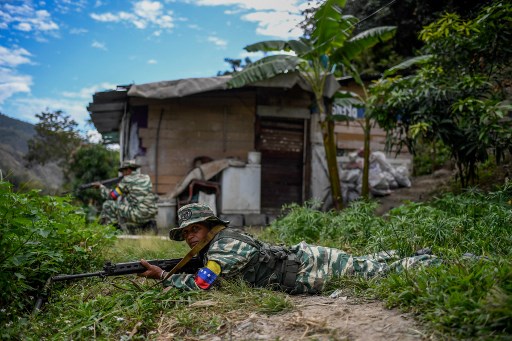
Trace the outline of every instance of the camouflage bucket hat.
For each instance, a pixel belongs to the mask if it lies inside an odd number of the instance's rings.
[[[135,162],[137,161],[133,160],[126,160],[122,162],[121,165],[118,169],[120,171],[124,170],[122,169],[130,168],[135,169],[140,168],[140,165]]]
[[[184,228],[195,223],[204,222],[215,222],[224,225],[228,225],[230,221],[225,221],[220,219],[216,216],[214,214],[210,207],[204,204],[194,203],[183,206],[179,209],[177,214],[178,216],[178,224],[179,226],[170,230],[169,235],[170,239],[177,241],[184,241],[183,237],[182,232]]]

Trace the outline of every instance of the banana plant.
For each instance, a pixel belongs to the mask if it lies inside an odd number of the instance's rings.
[[[343,8],[347,0],[327,0],[318,8],[313,17],[314,29],[309,37],[304,37],[294,40],[275,40],[259,42],[245,47],[248,52],[273,52],[278,54],[269,55],[264,57],[243,70],[234,74],[229,84],[232,87],[239,87],[289,72],[297,72],[311,87],[319,113],[332,196],[335,209],[343,209],[343,201],[336,157],[336,143],[334,135],[334,121],[330,110],[326,110],[324,102],[326,80],[338,67],[349,71],[354,69],[350,63],[355,58],[367,49],[378,43],[392,38],[396,27],[382,27],[371,29],[355,35],[353,33],[356,26],[359,21],[356,17],[343,14]],[[354,78],[360,79],[358,73]]]
[[[349,117],[341,117],[336,120],[345,121],[355,121],[360,124],[364,134],[364,152],[363,157],[364,163],[362,183],[362,192],[361,194],[364,199],[369,199],[369,166],[370,146],[371,120],[373,115],[373,111],[376,105],[385,100],[379,91],[371,91],[362,80],[356,69],[352,68],[350,74],[363,91],[362,97],[356,93],[347,91],[338,91],[334,97],[334,103],[340,106],[353,106],[365,109],[365,117],[363,121],[356,120]],[[371,86],[375,89],[383,87],[385,83],[399,71],[404,70],[425,62],[431,59],[432,55],[423,55],[408,59],[384,71],[381,77]]]

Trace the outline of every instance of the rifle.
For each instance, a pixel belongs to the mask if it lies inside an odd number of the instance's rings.
[[[124,177],[122,176],[114,178],[99,181],[97,181],[103,185],[108,186],[110,186],[116,184],[121,181],[121,179]],[[83,184],[78,187],[78,191],[84,190],[92,187],[95,182],[91,182],[89,183]]]
[[[37,313],[43,305],[43,301],[47,298],[51,286],[53,282],[57,282],[80,279],[90,277],[98,277],[103,278],[111,276],[116,276],[134,274],[145,272],[147,269],[139,262],[114,263],[107,261],[104,265],[102,271],[94,272],[90,273],[70,274],[69,275],[63,274],[50,277],[46,282],[41,292],[39,291],[33,313]],[[199,257],[193,257],[184,265],[179,269],[179,273],[195,274],[199,268],[205,266]],[[174,268],[182,259],[159,259],[157,260],[149,260],[148,262],[159,267],[168,272]]]
[[[93,187],[94,183],[98,182],[108,187],[109,186],[119,183],[122,180],[123,176],[119,176],[121,177],[114,178],[98,181],[83,184],[79,186],[76,190],[78,192]],[[70,193],[74,191],[72,190],[68,191],[66,191],[61,193],[61,195],[65,195]]]

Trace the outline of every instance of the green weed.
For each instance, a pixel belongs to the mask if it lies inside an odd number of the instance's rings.
[[[509,339],[512,334],[512,240],[512,183],[507,183],[498,191],[486,194],[472,188],[461,194],[447,194],[428,203],[409,203],[394,209],[385,217],[375,217],[371,203],[357,203],[341,212],[316,212],[310,205],[289,207],[289,214],[274,222],[263,236],[269,240],[292,244],[304,239],[310,243],[337,247],[358,255],[384,250],[397,250],[401,257],[412,256],[416,250],[428,247],[442,260],[442,265],[390,274],[386,277],[367,280],[359,277],[330,278],[325,294],[341,289],[343,295],[383,299],[390,307],[396,307],[413,312],[443,338],[472,339]]]
[[[268,315],[285,313],[294,307],[287,294],[248,286],[242,279],[222,280],[218,286],[209,291],[185,292],[174,289],[164,292],[153,281],[131,276],[109,278],[105,281],[96,278],[69,283],[56,283],[42,312],[34,316],[25,313],[32,304],[36,286],[26,279],[36,276],[42,280],[54,272],[69,273],[99,270],[105,258],[116,262],[158,258],[178,258],[187,252],[184,244],[153,238],[134,240],[118,240],[112,246],[111,231],[90,226],[84,232],[81,228],[84,216],[67,203],[34,194],[17,195],[4,188],[0,193],[11,200],[8,206],[0,202],[0,213],[6,217],[2,232],[10,228],[17,231],[22,238],[9,233],[1,235],[0,242],[7,246],[4,235],[12,245],[8,245],[9,262],[0,263],[3,277],[5,269],[22,274],[26,278],[14,276],[16,287],[5,286],[12,293],[26,293],[21,306],[14,303],[2,312],[1,339],[55,339],[59,340],[80,339],[194,339],[211,336],[228,337],[232,326],[248,319],[254,312]],[[281,217],[262,233],[261,237],[270,241],[290,245],[305,240],[309,243],[337,247],[358,255],[392,249],[398,250],[401,256],[410,256],[419,248],[429,247],[443,260],[440,265],[413,269],[376,278],[344,277],[329,279],[325,295],[341,288],[341,295],[383,300],[389,306],[412,312],[441,339],[509,339],[512,334],[512,208],[512,186],[508,183],[498,191],[486,194],[471,190],[459,195],[447,194],[428,203],[410,203],[394,209],[385,218],[373,215],[374,203],[357,202],[342,212],[318,212],[310,202],[304,206],[290,205],[286,216]],[[15,246],[21,245],[30,256],[24,259]],[[31,271],[31,259],[39,260],[38,271]]]

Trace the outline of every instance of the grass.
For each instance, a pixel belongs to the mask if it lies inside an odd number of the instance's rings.
[[[292,244],[304,239],[311,243],[337,247],[358,255],[366,254],[385,249],[397,249],[402,256],[410,255],[419,248],[429,247],[443,260],[441,265],[413,269],[379,278],[343,277],[330,279],[325,296],[340,288],[345,296],[383,300],[388,307],[394,307],[413,313],[438,339],[493,340],[509,340],[512,335],[512,208],[512,185],[508,183],[498,191],[486,194],[471,190],[459,195],[447,194],[429,203],[411,203],[392,210],[386,217],[378,217],[372,214],[376,204],[360,202],[340,213],[315,211],[314,204],[289,206],[287,215],[280,218],[261,233],[260,238],[275,243]],[[153,339],[162,338],[188,340],[217,336],[228,340],[232,328],[246,320],[254,313],[270,316],[293,310],[293,304],[288,295],[264,289],[251,288],[241,280],[221,281],[219,286],[205,292],[182,292],[175,289],[163,292],[156,282],[131,275],[103,280],[96,278],[69,283],[59,283],[54,286],[50,299],[40,314],[11,316],[2,326],[2,339],[52,340],[87,339]],[[117,262],[134,261],[139,259],[178,258],[188,251],[184,244],[156,238],[141,239],[118,239],[113,247],[103,250],[102,258]],[[468,252],[476,256],[465,257]]]
[[[310,238],[309,242],[332,246],[360,255],[382,250],[394,249],[403,257],[412,255],[415,250],[428,247],[443,260],[441,265],[427,268],[420,268],[369,280],[357,277],[332,278],[325,293],[328,294],[341,287],[344,294],[382,300],[390,307],[396,307],[416,314],[434,334],[441,338],[509,340],[512,335],[512,183],[508,182],[500,190],[487,194],[471,189],[459,195],[447,194],[428,203],[410,203],[392,210],[386,217],[377,217],[372,214],[373,204],[360,202],[340,214],[332,212],[317,212],[310,205],[289,207],[289,214],[274,223],[263,235],[266,239],[287,244],[295,243],[301,237]],[[462,256],[468,253],[475,255],[468,257]]]
[[[164,336],[184,338],[196,338],[200,336],[217,334],[224,325],[248,318],[251,313],[256,312],[270,315],[289,310],[292,306],[286,295],[262,289],[255,290],[248,287],[242,282],[224,282],[222,289],[205,292],[181,292],[175,289],[164,293],[160,287],[153,287],[153,281],[146,282],[139,280],[123,278],[115,283],[105,282],[82,281],[60,291],[57,299],[48,303],[44,313],[32,319],[26,326],[40,338],[53,338],[56,334],[58,339],[125,339],[130,335],[135,339],[160,335]],[[70,308],[74,311],[73,316],[69,314]],[[132,281],[139,282],[135,287]]]
[[[241,280],[229,281],[222,281],[219,287],[205,292],[184,292],[174,289],[164,292],[158,282],[131,276],[109,277],[104,280],[97,278],[65,283],[60,282],[54,285],[50,298],[39,314],[26,317],[8,326],[10,335],[15,339],[22,335],[24,340],[53,339],[61,340],[78,339],[146,339],[164,335],[170,338],[193,339],[206,335],[222,335],[229,332],[229,327],[238,321],[242,321],[254,313],[269,315],[282,313],[291,310],[294,305],[286,294],[265,289],[253,289]],[[143,257],[147,259],[180,257],[187,251],[184,244],[156,238],[145,239],[119,239],[114,246],[106,252],[105,257],[114,261],[133,261]]]

